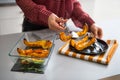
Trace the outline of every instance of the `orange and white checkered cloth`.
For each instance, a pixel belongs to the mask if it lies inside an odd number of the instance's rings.
[[[110,61],[118,46],[118,44],[117,40],[108,40],[106,41],[109,47],[108,48],[107,52],[103,54],[95,55],[87,55],[74,52],[69,49],[69,42],[68,42],[59,49],[59,53],[64,55],[72,57],[81,59],[90,61],[99,63],[104,64],[109,64]]]

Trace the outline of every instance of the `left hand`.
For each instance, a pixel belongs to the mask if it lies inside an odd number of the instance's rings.
[[[97,38],[101,39],[103,37],[103,33],[102,29],[95,24],[92,24],[90,28],[90,30],[95,36]]]

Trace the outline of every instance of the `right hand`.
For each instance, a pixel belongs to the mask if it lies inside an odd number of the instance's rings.
[[[53,13],[49,16],[48,21],[48,23],[49,29],[57,31],[61,31],[65,30],[65,28],[64,23],[68,20],[62,19],[64,18],[59,18],[58,16]]]
[[[90,30],[95,36],[97,38],[102,39],[103,35],[103,33],[102,28],[101,28],[94,23],[94,24],[91,25]]]

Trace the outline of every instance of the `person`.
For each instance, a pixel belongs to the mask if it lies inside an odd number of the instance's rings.
[[[65,30],[65,27],[62,26],[58,23],[64,23],[68,20],[67,19],[71,18],[77,27],[78,27],[82,28],[85,23],[87,23],[89,27],[89,31],[93,33],[97,38],[102,38],[103,34],[103,32],[101,28],[95,24],[95,21],[84,11],[83,10],[81,5],[79,1],[75,0],[16,0],[17,5],[21,8],[23,12],[25,17],[23,23],[23,32],[26,31],[38,30],[48,28],[52,30],[58,31],[62,31]]]

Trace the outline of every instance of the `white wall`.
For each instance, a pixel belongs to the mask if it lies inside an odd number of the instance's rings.
[[[94,13],[94,17],[97,22],[99,22],[105,20],[110,20],[113,19],[111,20],[116,19],[120,19],[120,8],[119,10],[120,4],[120,0],[96,0]]]
[[[94,12],[96,0],[79,0],[80,4],[81,2],[82,7],[84,10],[85,11],[92,17],[94,17]]]

